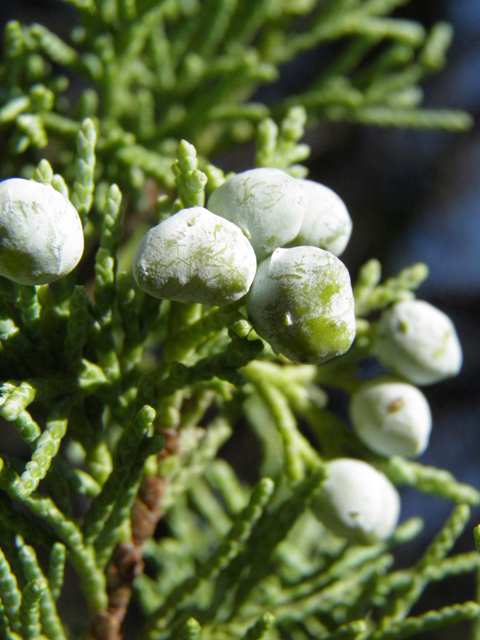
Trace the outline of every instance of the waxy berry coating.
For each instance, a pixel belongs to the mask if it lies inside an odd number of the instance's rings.
[[[345,249],[351,236],[352,222],[347,209],[343,201],[334,191],[322,184],[306,179],[299,179],[299,183],[304,191],[306,206],[306,211],[302,225],[298,234],[288,246],[300,246],[311,245],[327,250],[337,256],[341,255]]]
[[[327,476],[312,504],[313,511],[319,520],[334,533],[355,542],[371,544],[390,538],[396,529],[400,512],[400,499],[397,490],[385,476],[370,465],[360,460],[345,458],[337,458],[327,463]]]
[[[398,455],[413,457],[421,455],[427,449],[432,423],[432,418],[429,404],[422,392],[414,386],[391,377],[384,377],[363,383],[352,397],[350,407],[350,414],[354,430],[362,441],[372,450],[379,454],[387,456]]]
[[[378,325],[375,347],[377,358],[395,373],[418,385],[428,385],[458,374],[462,363],[462,350],[453,324],[449,317],[431,304],[421,300],[407,300],[396,304],[383,313]]]
[[[300,230],[305,214],[305,199],[303,190],[297,180],[282,170],[273,168],[257,168],[237,174],[228,180],[211,194],[207,206],[210,211],[229,220],[240,227],[250,241],[259,261],[263,260],[277,248],[283,246],[294,239]]]
[[[84,248],[84,238],[82,224],[77,211],[67,198],[58,192],[50,185],[13,177],[0,183],[0,274],[20,284],[35,285],[47,284],[64,276],[74,269],[82,257]]]
[[[239,228],[230,222],[201,207],[194,207],[182,210],[149,230],[136,247],[133,262],[133,275],[140,288],[153,296],[170,300],[188,303],[199,303],[211,305],[225,305],[242,297],[248,292],[256,271],[256,259],[252,247]]]
[[[276,249],[270,258],[260,264],[247,300],[247,311],[257,333],[271,344],[275,351],[286,356],[293,361],[318,364],[344,353],[350,348],[356,333],[353,292],[348,271],[344,264],[332,254],[319,248],[306,246],[286,249]]]

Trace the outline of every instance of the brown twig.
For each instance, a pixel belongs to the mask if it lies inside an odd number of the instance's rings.
[[[122,635],[121,627],[131,599],[134,579],[144,570],[144,563],[142,557],[144,543],[153,536],[156,527],[164,512],[161,505],[168,479],[155,476],[145,476],[142,480],[139,491],[132,509],[131,518],[132,543],[117,543],[106,571],[109,605],[107,610],[96,612],[88,638],[90,640],[122,640]],[[160,461],[172,455],[180,453],[180,440],[178,432],[170,429],[157,429],[158,433],[164,436],[166,441],[164,449],[158,455]]]

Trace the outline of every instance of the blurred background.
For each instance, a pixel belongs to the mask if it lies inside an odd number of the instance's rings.
[[[474,129],[464,134],[371,127],[325,122],[308,131],[306,140],[313,148],[308,163],[311,178],[327,185],[339,193],[346,203],[354,223],[354,231],[348,248],[342,257],[354,277],[361,265],[372,257],[381,260],[386,278],[395,274],[402,268],[420,260],[430,266],[430,276],[418,295],[445,311],[454,321],[464,350],[464,365],[460,377],[423,389],[432,406],[434,425],[430,446],[420,462],[449,469],[459,480],[480,487],[480,153],[480,0],[423,0],[411,2],[395,14],[418,20],[428,27],[440,20],[452,23],[456,32],[445,71],[424,83],[425,107],[462,108],[477,120]],[[68,5],[52,0],[1,0],[0,5],[0,25],[13,18],[27,23],[38,20],[60,35],[67,35],[75,15]],[[421,538],[402,552],[415,558],[450,513],[451,504],[409,491],[404,493],[402,518],[421,514],[428,524]],[[308,80],[313,67],[321,68],[321,51],[308,54],[282,70],[280,81],[259,91],[258,98],[267,102],[300,91]],[[473,581],[463,579],[442,583],[441,594],[429,588],[425,598],[438,606],[472,597]],[[248,146],[234,158],[216,158],[215,162],[229,171],[252,167],[253,150]],[[466,551],[475,548],[470,528],[462,538],[457,549]],[[461,637],[461,631],[456,629],[434,637]],[[480,510],[473,514],[472,527],[480,521]],[[251,463],[248,454],[243,457],[246,468]]]

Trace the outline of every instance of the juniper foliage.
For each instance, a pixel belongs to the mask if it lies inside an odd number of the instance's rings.
[[[238,303],[215,309],[151,298],[138,289],[129,271],[133,249],[145,229],[183,207],[204,206],[205,196],[228,178],[209,161],[212,155],[256,138],[256,165],[281,168],[303,178],[309,149],[302,141],[305,128],[320,119],[386,126],[468,129],[472,119],[461,111],[423,109],[420,82],[443,67],[452,35],[449,25],[441,23],[426,31],[420,24],[391,16],[406,0],[84,0],[63,0],[76,8],[77,23],[66,42],[40,24],[7,23],[0,75],[0,139],[5,152],[0,160],[1,179],[21,175],[52,186],[71,199],[82,219],[86,242],[85,258],[74,272],[51,285],[19,285],[0,277],[1,432],[19,441],[19,458],[3,452],[0,461],[0,636],[8,640],[84,638],[114,640],[122,636],[122,622],[134,597],[143,611],[135,636],[143,640],[196,639],[394,640],[479,617],[480,605],[474,600],[412,615],[411,610],[429,583],[480,569],[480,557],[476,552],[448,555],[469,519],[469,507],[480,502],[479,491],[456,481],[450,473],[398,457],[385,458],[369,452],[341,419],[328,410],[326,386],[353,392],[360,362],[372,354],[377,313],[397,301],[413,298],[428,269],[420,263],[383,282],[380,265],[373,260],[364,265],[355,283],[357,338],[349,353],[320,366],[288,363],[256,334]],[[308,510],[325,477],[327,460],[346,455],[365,459],[394,482],[453,502],[453,513],[421,558],[405,569],[392,569],[395,548],[413,539],[423,527],[420,518],[403,522],[389,541],[362,547],[330,534]],[[336,40],[340,45],[336,54],[301,93],[268,105],[254,101],[259,86],[276,81],[281,65]],[[218,452],[235,429],[252,428],[262,449],[261,478],[255,487],[247,486]],[[67,563],[76,576],[90,616],[67,626],[57,609]],[[68,89],[72,78],[84,90],[75,102]],[[161,518],[168,522],[168,533],[154,536]]]

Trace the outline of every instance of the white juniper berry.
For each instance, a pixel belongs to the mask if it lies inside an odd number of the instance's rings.
[[[422,392],[414,386],[392,377],[382,377],[362,383],[358,390],[352,395],[350,406],[350,414],[353,427],[360,439],[372,450],[385,456],[400,455],[411,457],[420,456],[428,446],[432,423],[431,411],[427,400]]]
[[[337,256],[341,255],[347,246],[352,230],[352,221],[343,200],[330,188],[322,184],[306,179],[298,179],[304,192],[306,203],[306,210],[303,222],[298,234],[289,246],[312,245],[327,250]]]
[[[248,292],[256,272],[256,257],[250,244],[240,229],[234,224],[214,214],[202,207],[193,207],[182,210],[149,230],[139,243],[135,251],[133,262],[133,273],[138,286],[152,296],[182,302],[200,303],[211,305],[225,305],[242,297]]]
[[[387,477],[362,460],[346,458],[337,458],[327,464],[327,477],[313,503],[312,508],[318,519],[329,529],[336,534],[356,542],[369,544],[390,538],[394,532],[398,522],[400,511],[400,500],[398,492]]]
[[[0,183],[0,274],[20,284],[37,285],[49,283],[62,277],[72,271],[81,259],[84,248],[84,238],[81,220],[75,208],[68,199],[50,185],[19,178],[11,178]]]
[[[353,292],[348,271],[344,264],[332,254],[316,247],[303,246],[286,249],[276,249],[270,258],[260,264],[247,300],[247,312],[257,332],[270,343],[274,350],[294,361],[319,364],[345,352],[350,348],[356,333]]]
[[[305,197],[299,181],[280,169],[270,168],[258,168],[239,173],[228,180],[211,194],[207,205],[209,210],[239,226],[250,241],[260,262],[277,248],[283,246],[294,239],[300,230],[305,214]]]
[[[428,385],[458,374],[462,364],[462,349],[454,325],[447,315],[426,301],[420,300],[408,300],[397,303],[383,313],[379,322],[375,343],[375,351],[378,359],[395,373],[418,385]]]

